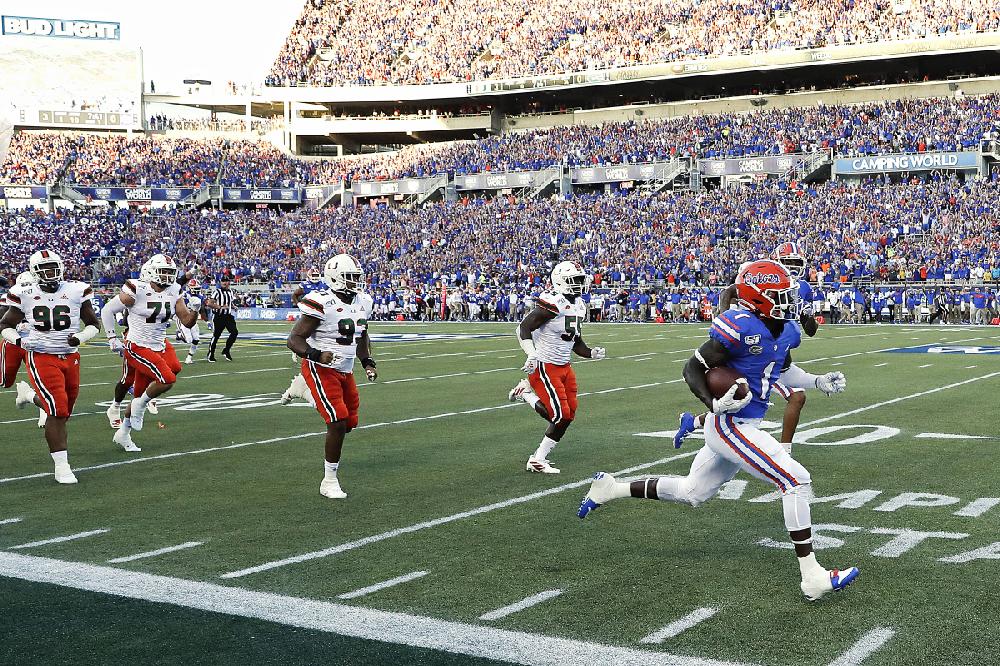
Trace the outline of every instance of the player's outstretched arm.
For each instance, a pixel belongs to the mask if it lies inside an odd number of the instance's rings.
[[[707,406],[710,410],[714,410],[714,397],[709,389],[706,373],[709,369],[726,365],[730,357],[728,350],[719,342],[713,339],[709,339],[700,347],[684,366],[683,373],[684,379],[692,393]]]
[[[737,297],[737,290],[735,285],[730,285],[724,289],[720,293],[719,303],[720,311],[724,312],[730,309],[730,308]]]
[[[804,332],[810,337],[814,337],[818,330],[818,324],[814,316],[811,314],[802,313],[799,318],[800,324]]]
[[[305,293],[303,288],[301,285],[295,289],[291,295],[291,299],[293,307],[297,307],[300,300],[304,297]]]
[[[520,346],[527,356],[526,361],[522,369],[526,374],[534,372],[538,364],[537,354],[531,333],[542,326],[547,322],[555,318],[555,313],[541,306],[537,306],[526,315],[519,324],[517,329]]]
[[[369,380],[373,382],[377,380],[378,374],[376,368],[376,363],[372,357],[372,351],[371,340],[366,329],[357,341],[357,354]]]
[[[71,346],[76,347],[94,338],[100,332],[101,326],[101,322],[94,310],[93,305],[91,300],[85,300],[80,307],[80,319],[85,326],[82,330],[68,337],[68,342]]]
[[[174,307],[175,312],[182,325],[187,328],[193,327],[198,322],[198,314],[201,308],[201,303],[200,299],[192,299],[192,307],[189,307],[183,298],[178,298]]]
[[[583,340],[582,335],[577,335],[574,342],[573,352],[579,356],[595,360],[603,360],[606,356],[606,350],[602,347],[588,347]]]
[[[13,345],[19,345],[20,337],[17,332],[16,328],[24,319],[23,313],[19,308],[13,307],[8,307],[2,317],[0,317],[0,336],[9,343]]]

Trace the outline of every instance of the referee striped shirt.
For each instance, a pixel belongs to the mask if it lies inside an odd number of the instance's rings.
[[[217,305],[214,309],[214,313],[219,314],[231,314],[233,303],[234,295],[231,289],[218,287],[212,294],[211,298]]]

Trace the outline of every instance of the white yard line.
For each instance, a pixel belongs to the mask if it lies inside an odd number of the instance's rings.
[[[480,620],[491,621],[503,618],[539,604],[562,594],[563,590],[559,589],[554,589],[541,592],[521,600],[513,604],[508,605],[486,613],[479,617]]]
[[[932,364],[925,364],[918,366],[919,369],[923,369],[926,368],[931,367],[934,365]]]
[[[888,363],[886,362],[882,362],[884,363],[881,363],[873,365],[873,367],[883,367],[888,365]]]
[[[876,627],[862,636],[855,644],[828,665],[829,666],[858,666],[874,653],[883,647],[896,633],[895,629],[884,627]]]
[[[111,559],[106,562],[113,564],[124,563],[152,557],[200,546],[204,542],[186,542],[184,543],[128,556]]]
[[[11,518],[0,520],[0,525],[16,524],[22,521],[22,518]]]
[[[192,455],[204,454],[262,444],[270,444],[318,436],[325,433],[318,431],[292,435],[185,451],[172,452],[153,456],[130,458],[84,467],[75,468],[74,472],[83,472]],[[361,430],[433,420],[461,415],[467,415],[513,408],[524,405],[524,403],[507,403],[505,404],[425,416],[414,417],[387,422],[380,422],[362,425],[354,430]],[[0,484],[19,481],[52,477],[51,471],[14,477],[0,478]],[[613,390],[634,390],[675,383],[682,381],[681,379],[664,381],[619,388]],[[594,392],[582,392],[577,395],[583,397],[594,394]],[[82,413],[93,414],[104,412]]]
[[[924,432],[914,435],[914,438],[935,439],[969,440],[974,440],[997,439],[993,437],[977,435],[969,435],[949,433]]]
[[[338,595],[337,599],[347,600],[360,597],[397,585],[417,579],[427,575],[428,571],[417,571],[403,575],[346,593]]]
[[[590,666],[619,666],[623,664],[642,664],[646,666],[740,666],[736,663],[643,650],[611,646],[575,640],[441,620],[433,618],[248,590],[241,588],[142,573],[122,569],[0,552],[0,575],[35,582],[46,583],[122,597],[268,621],[290,626],[370,640],[430,649],[533,666],[557,666],[565,664],[586,664]]]
[[[697,609],[640,640],[640,643],[647,644],[658,644],[663,642],[668,639],[672,638],[706,620],[718,613],[720,609],[709,607],[703,607]]]
[[[450,523],[528,502],[588,485],[593,478],[588,478],[525,495],[478,507],[465,511],[373,535],[320,550],[305,553],[222,574],[221,578],[228,579],[238,578],[285,566],[327,557],[404,535]],[[675,455],[619,471],[616,475],[625,475],[678,460],[694,456],[696,451]]]
[[[97,529],[43,540],[25,543],[8,548],[11,550],[25,549],[70,541],[96,535],[103,534],[109,531],[108,529]]]

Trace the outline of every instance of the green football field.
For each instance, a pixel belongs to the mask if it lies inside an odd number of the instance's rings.
[[[1000,332],[996,328],[903,326],[825,327],[794,354],[811,371],[843,370],[848,392],[830,397],[810,391],[793,455],[811,471],[816,499],[812,512],[820,562],[829,568],[857,565],[863,573],[853,587],[812,604],[801,598],[797,563],[787,547],[780,502],[772,489],[742,473],[702,508],[620,499],[580,521],[574,513],[596,470],[632,476],[685,473],[701,442],[694,436],[677,452],[670,441],[678,412],[699,407],[679,377],[683,363],[706,336],[705,325],[589,325],[584,332],[589,344],[607,346],[608,360],[576,364],[581,396],[577,420],[551,458],[561,475],[533,475],[523,469],[546,424],[525,405],[507,403],[507,391],[524,375],[512,325],[372,325],[380,382],[369,385],[359,370],[362,427],[348,436],[340,474],[347,501],[321,498],[323,422],[306,404],[280,406],[277,399],[295,372],[283,342],[287,324],[244,323],[235,362],[186,366],[177,385],[134,439],[143,452],[129,455],[114,445],[104,410],[120,371],[120,359],[94,344],[83,349],[83,387],[70,428],[70,458],[80,484],[57,486],[34,410],[15,411],[12,390],[0,395],[0,663],[626,664],[734,664],[793,665],[1000,664]],[[768,419],[779,424],[783,405],[778,395]]]

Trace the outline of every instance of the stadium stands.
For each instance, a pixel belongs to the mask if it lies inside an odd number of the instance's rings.
[[[266,81],[270,85],[305,84],[319,86],[341,85],[418,84],[556,73],[765,51],[923,38],[972,31],[1000,30],[1000,11],[992,0],[912,0],[906,3],[889,3],[882,0],[772,0],[629,0],[597,6],[582,0],[508,0],[458,0],[439,2],[377,0],[361,5],[340,0],[308,0],[279,54]]]
[[[907,100],[855,105],[832,105],[684,117],[662,120],[566,126],[506,134],[474,141],[416,145],[394,153],[352,157],[339,160],[306,161],[288,156],[267,142],[219,139],[196,139],[90,134],[21,134],[0,172],[0,183],[48,182],[68,160],[67,181],[81,184],[195,185],[213,181],[220,172],[222,184],[268,187],[337,182],[346,175],[355,180],[377,180],[425,176],[447,172],[460,174],[538,169],[557,164],[577,166],[648,162],[681,156],[736,157],[831,150],[844,156],[977,149],[983,139],[1000,137],[1000,94]]]

